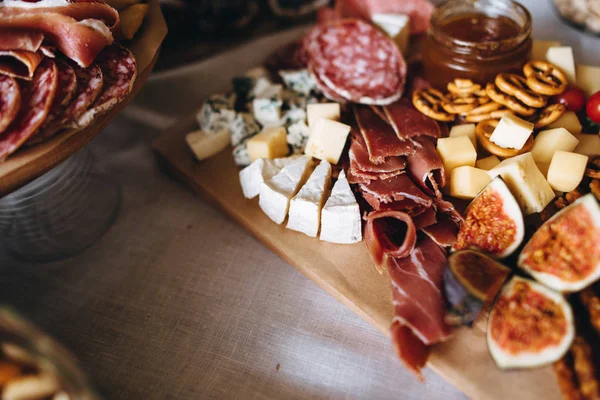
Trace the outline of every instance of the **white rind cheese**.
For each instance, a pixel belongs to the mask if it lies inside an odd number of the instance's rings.
[[[322,210],[320,239],[328,242],[342,244],[352,244],[362,241],[362,224],[359,206],[347,180],[343,170],[333,188],[330,196]]]
[[[293,230],[303,233],[311,237],[317,237],[320,228],[321,212],[325,199],[331,184],[331,164],[324,160],[315,169],[304,186],[300,190],[296,196],[291,200],[288,219],[287,228]]]
[[[288,165],[296,159],[296,157],[287,157],[271,160],[262,158],[255,161],[249,166],[240,171],[239,175],[240,179],[240,182],[244,196],[249,199],[253,198],[259,195],[262,183],[270,179],[278,173],[283,168]]]
[[[266,215],[277,224],[283,223],[288,213],[290,200],[298,191],[303,184],[310,173],[312,165],[312,158],[307,156],[302,156],[295,160],[270,179],[262,183],[259,196],[259,205]]]
[[[224,130],[218,133],[207,135],[204,131],[198,131],[192,132],[186,135],[186,141],[189,147],[192,151],[197,159],[200,161],[210,158],[223,150],[229,146],[231,138],[228,130]]]

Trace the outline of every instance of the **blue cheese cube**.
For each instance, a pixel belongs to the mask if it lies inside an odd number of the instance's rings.
[[[235,111],[233,110],[235,99],[235,94],[228,94],[226,95],[213,95],[206,100],[197,115],[197,120],[201,130],[207,134],[215,134],[228,129],[230,124],[235,117]]]
[[[245,140],[254,136],[260,132],[261,128],[252,114],[248,113],[238,113],[229,126],[231,134],[231,141],[233,146],[236,146]]]
[[[316,82],[311,75],[307,69],[302,69],[300,70],[294,70],[280,71],[279,74],[284,82],[287,88],[295,92],[305,95],[309,95],[313,90],[317,90],[317,86]]]
[[[281,113],[281,109],[283,102],[279,98],[273,97],[268,98],[255,98],[252,103],[252,107],[255,119],[263,126],[280,126],[282,117]]]
[[[310,130],[304,121],[299,121],[289,126],[288,129],[287,140],[288,144],[292,146],[293,152],[295,154],[303,154],[310,134]]]
[[[233,148],[233,156],[235,164],[238,166],[244,167],[250,165],[250,160],[247,147],[247,139]]]

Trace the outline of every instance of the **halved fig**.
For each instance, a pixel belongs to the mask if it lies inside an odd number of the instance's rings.
[[[481,313],[493,300],[511,271],[509,268],[481,253],[471,250],[464,250],[451,254],[448,258],[448,266],[444,272],[444,289],[446,298],[449,304],[448,310],[445,320],[450,325],[466,325],[471,327]]]
[[[469,205],[465,213],[465,220],[458,233],[458,239],[452,250],[472,249],[480,251],[493,258],[500,259],[508,257],[521,245],[524,235],[524,221],[522,212],[516,200],[501,177],[496,177]]]
[[[575,335],[572,308],[561,294],[531,280],[515,276],[502,290],[493,306],[489,319],[487,330],[487,340],[490,353],[499,368],[528,368],[540,366],[554,362],[563,357],[570,347]]]
[[[533,276],[539,282],[557,291],[570,292],[578,291],[590,285],[600,278],[600,208],[596,199],[593,194],[587,194],[559,212],[547,221],[536,231],[519,256],[518,265]]]

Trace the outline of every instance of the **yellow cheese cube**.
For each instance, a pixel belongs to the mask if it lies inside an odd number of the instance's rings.
[[[407,54],[410,35],[410,20],[408,15],[396,14],[374,14],[372,17],[372,21],[384,31],[389,36],[394,40],[396,44],[403,54]]]
[[[227,147],[231,144],[231,136],[230,131],[226,129],[213,134],[207,134],[202,131],[198,131],[192,132],[186,135],[186,141],[189,147],[199,161],[212,157]]]
[[[490,156],[476,161],[476,168],[488,171],[497,166],[501,162],[499,158],[494,155]]]
[[[575,112],[567,111],[556,121],[545,128],[547,129],[564,128],[574,135],[581,133],[582,129],[582,126]]]
[[[454,168],[467,165],[472,167],[475,166],[477,155],[475,148],[470,139],[466,136],[455,136],[457,137],[439,138],[437,144],[437,150],[442,160],[446,174],[450,174]]]
[[[546,60],[561,69],[567,77],[569,83],[573,84],[577,84],[575,64],[572,48],[567,46],[561,47],[552,47],[547,50],[546,56]]]
[[[552,158],[548,172],[548,182],[555,191],[569,192],[575,189],[581,181],[585,172],[588,160],[587,156],[570,152],[562,151],[557,151]]]
[[[573,151],[577,146],[579,140],[564,128],[554,128],[556,129],[545,130],[539,133],[535,140],[534,145],[531,151],[534,159],[538,163],[549,163],[556,151]]]
[[[450,186],[450,195],[457,198],[466,199],[473,199],[491,182],[491,178],[486,171],[468,166],[462,166],[453,169],[451,173]]]
[[[463,136],[467,136],[471,141],[474,147],[477,148],[476,133],[476,128],[475,124],[464,124],[462,125],[456,125],[452,127],[449,133],[449,137]]]
[[[512,114],[507,114],[503,116],[490,137],[490,141],[503,148],[517,149],[518,150],[522,149],[525,144],[533,132],[534,128],[534,124],[524,120]]]
[[[320,118],[331,119],[329,120],[339,121],[341,112],[339,103],[322,103],[320,104],[309,104],[307,107],[307,116],[308,126],[312,127],[316,121]]]
[[[531,59],[534,60],[544,60],[548,49],[552,47],[560,47],[561,43],[557,41],[551,41],[533,40]]]
[[[321,160],[326,160],[333,164],[337,164],[344,148],[351,127],[342,123],[328,119],[320,118],[314,122],[305,150],[306,154]]]
[[[591,156],[600,155],[600,136],[596,134],[579,134],[575,136],[579,141],[579,143],[573,151],[575,153]]]
[[[591,66],[583,65],[576,65],[577,77],[577,85],[589,96],[598,91],[600,91],[600,67]]]
[[[286,129],[283,127],[269,127],[262,130],[260,133],[248,140],[247,147],[250,163],[260,158],[273,159],[287,156],[289,152],[287,141]]]
[[[490,177],[501,176],[514,196],[526,215],[542,211],[553,199],[555,196],[554,192],[536,165],[531,153],[529,152],[524,154],[507,159],[502,162],[496,167],[489,171]]]

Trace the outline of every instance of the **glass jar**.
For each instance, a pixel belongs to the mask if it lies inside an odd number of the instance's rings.
[[[526,61],[530,58],[532,45],[532,19],[527,9],[515,1],[507,0],[448,0],[436,9],[431,20],[431,25],[422,49],[423,70],[426,78],[434,87],[444,88],[447,83],[456,78],[470,79],[483,84],[493,80],[499,72],[519,72]]]

